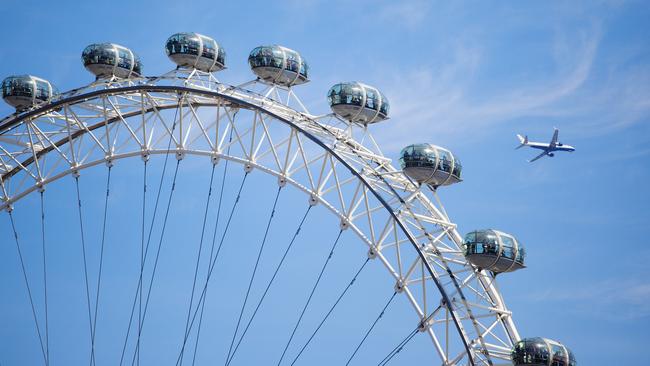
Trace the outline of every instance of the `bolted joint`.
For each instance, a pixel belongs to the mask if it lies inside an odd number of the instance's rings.
[[[150,158],[150,154],[148,150],[144,149],[143,149],[141,153],[141,157],[144,162],[148,162]]]
[[[42,179],[36,183],[37,188],[38,186],[38,191],[39,193],[43,193],[45,190],[45,185]]]
[[[244,166],[244,170],[246,173],[250,173],[253,169],[253,165],[249,163],[246,163]]]
[[[404,283],[402,279],[399,279],[396,283],[394,287],[396,293],[401,293],[404,291],[405,287]]]
[[[350,226],[350,224],[348,218],[342,218],[340,222],[340,229],[343,230],[347,230]]]
[[[211,162],[213,165],[217,165],[218,164],[220,160],[220,155],[216,152],[211,155]]]
[[[184,159],[185,157],[185,151],[183,150],[177,149],[176,154],[176,159],[179,161]]]
[[[281,187],[285,187],[287,183],[287,181],[286,177],[282,176],[281,175],[278,179],[278,185]]]
[[[422,320],[421,320],[418,326],[418,331],[421,332],[425,332],[430,328],[431,328],[433,320],[432,318],[426,318]]]
[[[105,158],[106,162],[106,166],[109,168],[112,168],[114,165],[114,163],[112,155],[107,155]]]
[[[11,204],[9,204],[4,208],[6,212],[11,213],[14,209],[13,205]]]
[[[79,178],[80,177],[80,173],[78,169],[75,168],[77,167],[75,167],[72,172],[72,176],[75,178]]]
[[[312,194],[309,199],[309,205],[311,206],[315,206],[319,201],[318,197]]]
[[[375,259],[377,256],[378,252],[375,246],[371,246],[368,251],[368,255],[367,253],[369,259]]]

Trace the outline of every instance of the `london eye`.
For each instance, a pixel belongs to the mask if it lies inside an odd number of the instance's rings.
[[[6,342],[31,346],[20,354],[25,364],[186,364],[221,363],[232,366],[262,359],[268,364],[395,364],[410,347],[430,348],[431,358],[421,362],[437,365],[577,365],[572,352],[560,342],[538,337],[522,337],[500,291],[497,279],[525,268],[525,248],[515,236],[495,229],[468,228],[463,233],[446,211],[441,198],[449,185],[462,184],[462,162],[452,151],[414,135],[414,144],[404,147],[397,163],[385,155],[371,133],[390,121],[390,98],[379,87],[355,81],[339,82],[323,93],[332,113],[312,115],[298,95],[314,75],[301,53],[281,45],[256,46],[247,58],[255,79],[237,86],[225,83],[227,53],[214,38],[195,33],[176,33],[167,40],[163,48],[175,67],[161,76],[146,76],[146,65],[130,48],[110,43],[91,44],[82,51],[82,63],[95,80],[74,90],[58,92],[54,83],[32,75],[9,76],[2,83],[3,99],[17,111],[0,120],[0,207],[9,230],[1,239],[14,247],[11,268],[21,278],[2,297],[13,299],[12,319],[6,323],[16,337]],[[73,330],[67,339],[55,336],[63,327]],[[354,315],[337,322],[337,316],[344,311]]]

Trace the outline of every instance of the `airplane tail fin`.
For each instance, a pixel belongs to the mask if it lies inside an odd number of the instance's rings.
[[[523,136],[519,134],[517,134],[517,138],[519,139],[520,145],[515,148],[516,149],[518,149],[527,145],[528,143],[528,136]]]

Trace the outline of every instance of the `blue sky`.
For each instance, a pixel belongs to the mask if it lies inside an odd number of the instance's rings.
[[[249,50],[261,44],[281,44],[299,51],[311,63],[311,82],[295,89],[313,113],[329,112],[324,93],[337,81],[358,80],[380,88],[391,101],[391,119],[371,128],[387,155],[396,158],[402,146],[416,142],[430,142],[450,148],[464,161],[464,182],[439,192],[448,212],[463,232],[489,226],[513,233],[528,247],[528,269],[500,277],[500,285],[522,336],[544,336],[561,340],[574,350],[581,365],[636,364],[650,337],[647,329],[650,324],[650,251],[646,244],[650,231],[648,180],[650,175],[650,7],[643,1],[536,2],[509,4],[503,2],[355,1],[216,2],[212,1],[72,2],[4,1],[3,31],[0,35],[0,76],[28,73],[45,78],[64,91],[93,81],[80,63],[81,50],[90,43],[108,41],[128,46],[142,57],[145,75],[159,75],[173,67],[164,55],[163,44],[168,36],[178,31],[193,31],[212,36],[226,48],[228,69],[218,75],[226,83],[238,84],[253,78],[246,61]],[[529,164],[534,151],[516,150],[516,133],[527,133],[532,140],[549,140],[554,126],[561,129],[560,140],[576,147],[578,151]],[[16,259],[6,216],[0,219],[2,278],[17,279]],[[8,332],[1,332],[0,364],[17,364],[33,344],[10,345]],[[403,360],[418,360],[427,344],[423,341],[405,352]],[[124,164],[121,178],[140,180],[139,167]],[[36,196],[22,203],[27,213],[39,209]],[[23,231],[29,231],[29,215],[18,215]],[[70,195],[71,181],[51,191]],[[1,281],[5,293],[21,282]],[[100,171],[92,179],[99,187],[105,179]],[[13,112],[8,105],[1,105],[0,116]],[[129,222],[116,216],[117,225],[129,227]],[[118,186],[116,192],[129,192],[129,185]],[[0,310],[12,306],[0,299]],[[55,233],[59,218],[49,223]],[[64,233],[50,241],[66,241]],[[198,202],[202,195],[187,195]]]

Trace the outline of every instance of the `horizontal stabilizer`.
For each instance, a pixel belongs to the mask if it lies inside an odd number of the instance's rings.
[[[528,136],[523,136],[519,134],[517,134],[517,136],[521,144],[514,149],[518,149],[527,145],[528,143]]]

